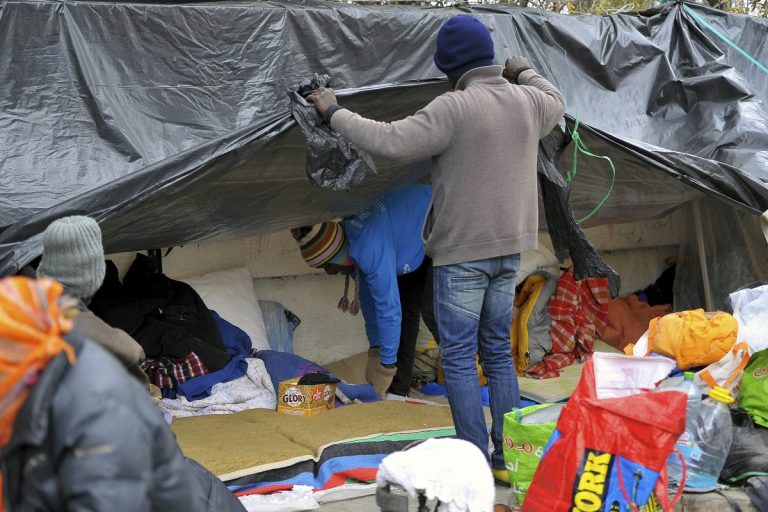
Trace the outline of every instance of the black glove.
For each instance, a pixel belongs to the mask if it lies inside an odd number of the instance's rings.
[[[340,380],[332,377],[328,374],[320,372],[315,372],[304,375],[298,382],[298,385],[304,385],[327,384],[335,384],[340,382]]]
[[[519,75],[524,71],[532,69],[528,60],[523,57],[511,57],[506,60],[505,67],[502,75],[512,83],[518,84]]]

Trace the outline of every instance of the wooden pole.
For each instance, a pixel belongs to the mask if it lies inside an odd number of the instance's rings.
[[[699,258],[703,283],[706,311],[713,311],[713,303],[711,289],[708,274],[708,268],[706,258],[706,254],[703,235],[703,228],[701,216],[700,205],[701,199],[693,200],[692,206],[693,210],[693,218],[695,226],[697,241]]]

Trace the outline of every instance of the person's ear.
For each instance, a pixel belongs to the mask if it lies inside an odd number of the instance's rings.
[[[295,240],[299,241],[300,240],[310,231],[311,231],[311,227],[305,226],[303,227],[290,229],[291,233]]]

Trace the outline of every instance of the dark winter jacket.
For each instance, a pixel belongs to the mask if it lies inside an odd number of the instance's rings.
[[[79,334],[70,334],[67,339],[75,349],[78,361],[71,366],[63,353],[54,359],[41,373],[16,419],[11,440],[0,452],[0,468],[3,474],[4,495],[8,512],[101,511],[117,512],[140,511],[184,512],[209,511],[244,511],[243,507],[217,478],[197,464],[183,456],[161,412],[138,382],[128,374],[118,361],[100,346],[80,339]]]
[[[215,323],[203,301],[191,286],[156,272],[153,262],[145,255],[137,254],[121,285],[114,265],[108,265],[105,283],[92,300],[89,306],[92,311],[110,325],[124,330],[141,344],[148,358],[163,356],[182,359],[194,351],[211,371],[221,370],[230,359]]]

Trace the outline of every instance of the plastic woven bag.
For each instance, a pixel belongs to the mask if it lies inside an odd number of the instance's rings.
[[[717,386],[722,387],[735,394],[737,389],[740,384],[744,370],[750,359],[750,353],[749,346],[743,342],[737,342],[725,356],[720,360],[711,364],[704,369],[697,373],[696,381],[698,386],[707,391]]]
[[[523,504],[523,512],[637,512],[647,505],[655,493],[665,510],[672,510],[674,503],[670,503],[667,494],[666,461],[685,426],[686,396],[678,391],[645,391],[625,397],[598,399],[594,360],[600,354],[596,354],[584,366],[582,377],[574,393],[562,412]]]
[[[556,421],[550,421],[542,423],[533,423],[523,422],[525,418],[539,411],[550,408],[556,404],[541,404],[511,411],[505,415],[503,430],[503,449],[505,464],[509,472],[510,482],[518,503],[522,504],[550,437],[555,428]]]
[[[311,181],[319,186],[333,190],[345,190],[361,182],[369,170],[375,173],[375,166],[370,155],[331,129],[318,114],[313,104],[309,103],[304,96],[321,87],[329,87],[330,77],[326,75],[315,75],[311,80],[307,80],[291,88],[289,92],[292,114],[302,130],[307,143],[306,172]]]

